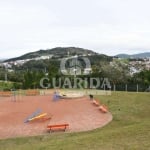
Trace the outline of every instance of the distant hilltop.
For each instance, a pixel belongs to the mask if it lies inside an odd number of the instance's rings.
[[[55,48],[44,50],[39,50],[35,52],[31,52],[18,57],[13,58],[5,60],[5,62],[15,61],[19,60],[23,60],[36,58],[45,57],[64,58],[62,57],[70,56],[79,55],[77,56],[83,55],[81,56],[86,55],[95,55],[99,54],[91,50],[81,48],[73,47],[57,47]]]
[[[144,53],[140,53],[131,55],[125,54],[120,54],[116,55],[116,57],[121,58],[150,58],[150,52],[146,52]]]
[[[8,59],[2,60],[0,60],[0,62],[12,62],[26,60],[34,60],[32,59],[37,60],[43,59],[56,58],[54,59],[61,58],[65,58],[65,57],[78,55],[79,56],[87,56],[96,55],[100,55],[100,54],[93,51],[94,50],[83,49],[85,48],[71,47],[57,47],[55,48],[49,49],[43,50],[43,49],[33,52],[27,53],[21,56]],[[127,54],[119,54],[113,57],[124,58],[132,58],[130,59],[139,58],[150,58],[150,52],[146,52],[144,53],[140,53],[131,55]],[[109,57],[109,56],[101,54],[102,55],[108,57]]]

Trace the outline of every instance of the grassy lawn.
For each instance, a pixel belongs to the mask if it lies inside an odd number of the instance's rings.
[[[91,131],[86,132],[74,133],[60,133],[48,134],[41,136],[31,137],[19,138],[0,140],[0,150],[148,150],[150,147],[150,93],[137,93],[119,92],[115,92],[108,96],[97,96],[101,102],[105,103],[109,108],[113,115],[113,121],[105,127]]]

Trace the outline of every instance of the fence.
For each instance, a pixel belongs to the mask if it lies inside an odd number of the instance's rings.
[[[150,85],[136,84],[113,84],[115,85],[111,85],[111,90],[114,91],[124,91],[139,92],[150,92]]]

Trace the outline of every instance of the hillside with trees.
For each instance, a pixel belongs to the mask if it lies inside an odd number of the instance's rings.
[[[73,47],[58,47],[54,48],[45,50],[38,50],[38,51],[25,54],[19,57],[17,57],[6,60],[4,61],[7,62],[21,60],[34,58],[38,57],[51,55],[55,57],[53,58],[59,58],[68,57],[68,55],[70,56],[79,55],[77,56],[84,55],[96,55],[97,53],[92,51],[92,50],[85,49],[81,48]]]
[[[49,59],[43,59],[35,60],[37,59],[32,59],[22,64],[11,64],[11,69],[1,66],[0,69],[0,80],[5,82],[6,78],[6,73],[7,75],[7,81],[11,81],[12,82],[11,87],[18,88],[26,89],[33,88],[41,88],[39,83],[40,83],[41,78],[45,77],[49,78],[50,83],[54,77],[55,79],[56,77],[57,83],[59,78],[61,78],[62,82],[63,82],[66,76],[61,73],[60,68],[60,63],[62,59],[62,58],[66,58],[70,56],[76,56],[80,59],[84,58],[85,57],[89,59],[91,64],[92,71],[87,75],[82,76],[84,75],[76,76],[83,79],[87,78],[87,82],[90,82],[90,77],[97,78],[108,78],[110,82],[112,90],[114,85],[119,85],[118,91],[119,90],[125,90],[125,84],[129,84],[131,88],[133,85],[139,84],[143,86],[144,87],[140,90],[143,91],[150,85],[150,71],[148,70],[143,70],[139,72],[137,72],[131,75],[130,68],[130,59],[118,59],[108,56],[100,54],[98,54],[92,51],[79,48],[74,48],[71,47],[67,48],[56,48],[49,50],[42,50],[35,52],[26,54],[20,57],[10,59],[6,61],[9,65],[12,61],[16,61],[22,59],[29,59],[33,57],[42,56],[47,54],[48,55],[52,55],[54,56]],[[67,76],[72,82],[74,77],[74,76],[69,75],[71,76]],[[137,65],[141,67],[141,64]],[[6,86],[7,88],[8,90],[8,86]],[[133,90],[133,88],[130,89]]]

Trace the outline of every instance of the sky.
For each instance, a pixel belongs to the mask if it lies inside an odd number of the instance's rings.
[[[143,52],[150,52],[150,10],[149,8],[150,4],[150,0],[0,0],[0,58],[10,58],[19,56],[26,53],[36,51],[40,49],[50,49],[56,47],[78,47],[92,50],[101,53],[109,55],[115,55],[120,53],[124,53],[133,54]]]

